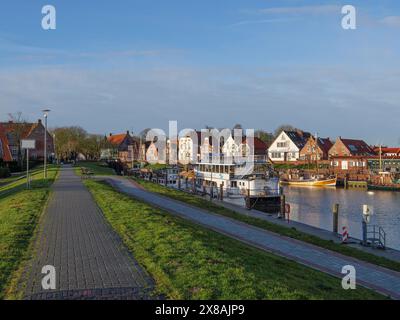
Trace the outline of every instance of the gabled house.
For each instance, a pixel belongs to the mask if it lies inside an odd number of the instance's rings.
[[[130,134],[128,130],[125,134],[111,134],[105,138],[109,146],[109,147],[101,150],[101,159],[106,160],[118,160],[124,163],[130,163],[133,161],[138,160],[140,155],[140,151],[139,142],[134,138]]]
[[[200,155],[201,141],[201,131],[191,131],[178,138],[178,160],[183,164],[196,163],[199,159]]]
[[[22,140],[26,139],[31,140],[35,140],[35,144],[36,148],[34,150],[30,150],[29,156],[31,160],[43,160],[45,148],[44,143],[44,138],[45,132],[47,136],[47,157],[50,158],[54,157],[54,145],[53,136],[48,132],[45,131],[45,127],[42,122],[40,118],[37,123],[16,123],[12,121],[0,123],[0,157],[5,162],[19,161],[19,157],[24,157],[23,152],[20,147]]]
[[[305,145],[300,151],[300,160],[307,161],[328,160],[329,156],[329,151],[333,145],[333,144],[329,138],[322,138],[318,137],[317,140],[314,136],[310,136]]]
[[[160,163],[165,164],[165,160],[163,161],[161,160],[159,155],[159,151],[155,143],[153,142],[147,142],[144,144],[145,148],[145,158],[147,162],[152,163]]]
[[[339,137],[329,151],[329,156],[334,157],[340,157],[363,156],[372,156],[377,154],[366,142],[362,140],[350,139],[344,139]]]
[[[277,137],[270,146],[268,150],[268,155],[269,159],[273,162],[283,162],[298,161],[300,158],[300,152],[306,144],[311,135],[310,133],[299,130],[293,131],[289,131],[283,130]]]
[[[346,139],[339,137],[329,151],[329,155],[331,160],[331,165],[335,173],[341,173],[366,174],[368,169],[367,166],[367,158],[376,155],[375,151],[363,140],[350,139]]]

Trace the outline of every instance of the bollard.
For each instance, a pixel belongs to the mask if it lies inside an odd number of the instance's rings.
[[[281,201],[280,215],[279,218],[285,219],[285,212],[286,208],[285,195],[281,195],[280,201]]]
[[[223,201],[223,189],[224,185],[223,181],[220,185],[220,200]]]
[[[338,234],[338,224],[339,208],[339,204],[334,204],[332,209],[333,217],[333,233]]]

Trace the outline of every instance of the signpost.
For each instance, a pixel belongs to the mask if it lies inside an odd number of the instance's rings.
[[[26,149],[26,168],[27,188],[30,189],[30,185],[29,166],[29,150],[31,149],[35,149],[35,140],[21,140],[21,147],[22,149]]]

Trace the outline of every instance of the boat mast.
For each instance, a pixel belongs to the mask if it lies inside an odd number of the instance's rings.
[[[318,142],[317,144],[318,138],[318,133],[316,133],[315,138],[315,151],[316,167],[317,176],[319,173],[318,158],[318,152],[317,147],[318,149]]]

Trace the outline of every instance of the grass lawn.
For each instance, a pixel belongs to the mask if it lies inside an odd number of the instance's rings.
[[[149,191],[157,193],[192,205],[212,212],[239,220],[246,223],[286,236],[306,242],[352,257],[368,262],[388,268],[393,270],[400,271],[400,263],[386,258],[377,256],[354,248],[335,243],[332,241],[322,239],[315,236],[304,233],[295,229],[282,226],[263,220],[241,214],[209,201],[200,197],[177,190],[172,189],[158,184],[140,179],[134,179],[142,186]]]
[[[75,171],[78,175],[82,175],[81,168],[86,168],[90,170],[95,175],[115,175],[115,170],[109,167],[108,167],[107,163],[103,162],[78,162],[75,166]]]
[[[34,234],[35,229],[40,217],[50,192],[50,186],[57,175],[58,169],[54,167],[50,167],[48,173],[48,180],[43,180],[43,173],[34,175],[32,179],[31,190],[25,190],[25,178],[10,185],[0,188],[0,299],[4,299],[10,286],[14,285],[14,281],[18,278],[21,264],[29,255],[28,249]]]
[[[383,297],[369,290],[359,287],[355,290],[344,291],[341,287],[341,280],[280,257],[267,253],[191,223],[118,192],[105,183],[89,180],[84,182],[94,196],[110,224],[119,234],[128,248],[139,262],[155,279],[157,292],[171,299],[378,299]]]

